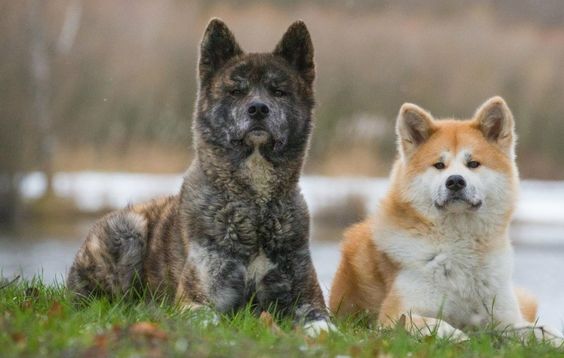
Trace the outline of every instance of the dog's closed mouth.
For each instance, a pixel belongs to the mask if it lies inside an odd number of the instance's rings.
[[[268,132],[262,129],[251,129],[245,136],[244,140],[247,145],[253,146],[257,146],[265,144],[269,139],[270,135]]]
[[[454,196],[456,197],[451,197],[444,201],[443,202],[435,201],[435,207],[441,210],[445,209],[448,205],[453,203],[462,202],[468,204],[472,210],[476,210],[480,208],[482,205],[482,200],[473,201],[473,200],[464,197],[458,196]]]

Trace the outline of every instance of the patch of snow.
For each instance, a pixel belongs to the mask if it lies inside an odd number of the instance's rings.
[[[178,193],[182,182],[182,176],[174,174],[143,174],[92,172],[79,172],[71,173],[61,172],[54,175],[54,190],[60,196],[73,199],[82,211],[95,211],[105,208],[114,209],[123,207],[129,204],[142,202],[160,196],[172,195]],[[358,196],[364,198],[369,212],[375,210],[381,198],[386,194],[389,180],[382,178],[304,176],[301,180],[301,188],[312,214],[324,207],[337,204],[350,196]],[[539,181],[523,180],[521,186],[521,197],[514,217],[516,222],[558,225],[564,225],[564,181]],[[31,199],[39,197],[45,191],[45,177],[40,173],[31,173],[24,177],[21,188],[24,198]]]

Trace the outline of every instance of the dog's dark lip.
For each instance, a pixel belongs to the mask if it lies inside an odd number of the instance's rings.
[[[477,210],[481,207],[483,203],[481,199],[476,202],[474,202],[466,198],[462,197],[451,197],[442,203],[442,204],[436,201],[434,203],[435,207],[441,210],[444,210],[447,206],[449,204],[454,202],[461,201],[466,203],[469,204],[472,210]]]
[[[482,205],[482,200],[477,201],[479,202],[474,203],[470,203],[473,210],[475,210],[479,209]]]
[[[266,128],[267,127],[265,127],[261,125],[255,125],[251,127],[246,131],[245,135],[255,131],[263,131],[268,132]]]

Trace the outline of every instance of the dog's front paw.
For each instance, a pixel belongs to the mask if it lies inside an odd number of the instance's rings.
[[[304,333],[308,336],[314,338],[319,336],[323,332],[336,332],[338,331],[334,324],[332,324],[329,320],[325,319],[320,319],[318,320],[310,321],[304,324],[303,329]]]
[[[437,330],[437,336],[446,338],[455,343],[462,342],[469,340],[469,337],[462,331],[449,325],[445,322],[443,321]]]
[[[559,347],[564,345],[564,337],[561,332],[554,328],[549,326],[544,325],[540,326],[535,326],[528,324],[516,325],[515,330],[522,339],[526,338],[532,334],[537,340],[547,342],[554,346]]]
[[[469,337],[462,331],[454,327],[447,322],[440,319],[415,315],[409,315],[410,327],[409,331],[413,334],[421,336],[429,336],[436,335],[436,337],[449,339],[454,342],[461,342],[469,340]]]
[[[431,323],[419,330],[420,335],[431,335],[435,334],[438,338],[445,338],[457,343],[469,340],[469,337],[462,331],[454,327],[448,323],[442,320],[437,320]]]
[[[206,328],[214,326],[217,326],[220,322],[220,317],[217,312],[216,312],[212,309],[208,307],[204,307],[196,311],[196,316],[199,324],[202,328]]]
[[[181,312],[189,312],[191,320],[201,327],[206,328],[212,326],[217,326],[220,322],[220,317],[217,312],[210,307],[198,304],[192,304],[188,305],[181,306]]]

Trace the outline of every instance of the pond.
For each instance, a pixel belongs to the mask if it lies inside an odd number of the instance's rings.
[[[514,279],[517,284],[533,292],[540,300],[540,322],[560,328],[564,326],[564,237],[564,183],[554,182],[525,182],[519,208],[511,232],[515,248],[515,266]],[[29,278],[40,273],[47,282],[62,281],[93,219],[82,219],[70,224],[30,225],[17,231],[0,233],[0,272],[6,279],[19,274]],[[329,208],[338,207],[352,197],[366,198],[364,203],[369,211],[373,210],[386,189],[386,181],[381,179],[367,179],[307,177],[302,181],[302,187],[314,219],[311,245],[313,258],[322,288],[327,293],[339,261],[339,242],[344,227],[335,224],[334,217],[347,214],[338,212],[327,214]],[[74,198],[85,211],[99,209],[103,207],[119,207],[131,202],[138,202],[154,196],[172,193],[178,188],[181,180],[179,176],[164,176],[88,173],[60,175],[54,184],[59,195]],[[25,182],[24,194],[30,197],[41,194],[41,180],[35,177]]]

